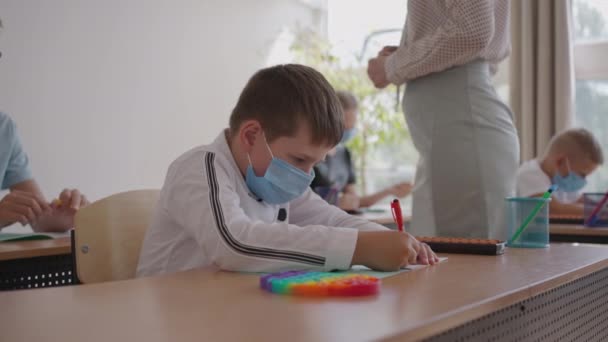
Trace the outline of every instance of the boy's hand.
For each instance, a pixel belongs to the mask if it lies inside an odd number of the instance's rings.
[[[412,189],[412,185],[411,183],[403,182],[405,183],[400,183],[392,186],[389,191],[390,191],[391,195],[392,195],[398,198],[402,198],[410,194]]]
[[[420,248],[418,252],[418,256],[416,262],[417,264],[426,265],[433,265],[439,262],[439,258],[436,255],[432,250],[428,244],[420,242],[416,240],[420,246]]]
[[[359,231],[355,250],[351,264],[360,264],[376,270],[385,271],[394,271],[411,264],[434,264],[439,261],[435,254],[428,245],[419,242],[412,236],[406,233],[395,231]]]
[[[56,232],[64,232],[74,227],[74,216],[79,209],[89,204],[89,203],[85,196],[76,189],[64,189],[60,194],[58,199],[54,200],[51,205],[51,210],[42,216],[33,229],[37,231]]]
[[[59,202],[55,202],[55,204],[61,204],[57,207],[69,208],[75,210],[77,210],[89,204],[89,202],[86,197],[82,194],[76,189],[64,189],[59,196]]]
[[[13,190],[3,198],[0,201],[0,227],[6,226],[15,222],[19,222],[23,225],[31,224],[35,224],[42,215],[50,210],[49,205],[44,200],[29,192],[17,190]]]
[[[338,207],[346,211],[350,211],[359,209],[360,207],[360,201],[359,197],[355,194],[350,193],[346,193],[341,196],[340,197],[338,201]]]

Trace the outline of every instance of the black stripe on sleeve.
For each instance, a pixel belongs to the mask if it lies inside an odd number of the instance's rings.
[[[228,229],[226,225],[219,197],[220,191],[214,166],[215,154],[212,152],[207,152],[205,156],[205,167],[206,167],[210,201],[216,226],[222,238],[229,247],[242,254],[250,256],[291,261],[308,264],[316,266],[324,266],[326,259],[325,257],[298,252],[245,245],[234,238]]]

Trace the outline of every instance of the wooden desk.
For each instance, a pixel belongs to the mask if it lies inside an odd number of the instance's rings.
[[[489,340],[493,338],[526,341],[547,335],[546,340],[581,340],[594,335],[597,341],[608,338],[606,315],[608,308],[608,249],[587,245],[556,244],[547,249],[510,249],[502,256],[449,255],[449,260],[439,265],[384,279],[381,294],[370,298],[300,298],[275,295],[260,291],[258,276],[206,270],[190,271],[167,276],[99,284],[0,293],[0,332],[3,340],[15,342],[26,341],[202,341],[366,341],[371,340],[412,341],[425,338],[435,341]]]
[[[0,243],[0,290],[9,290],[69,285],[77,282],[73,270],[73,260],[71,250],[71,237],[64,237],[50,240],[7,242]]]
[[[550,224],[550,240],[553,242],[576,242],[585,243],[608,244],[608,228],[589,228],[581,225],[559,224]]]
[[[0,261],[45,256],[67,254],[71,254],[71,244],[69,236],[55,239],[47,240],[23,241],[11,242],[6,242],[0,243]]]

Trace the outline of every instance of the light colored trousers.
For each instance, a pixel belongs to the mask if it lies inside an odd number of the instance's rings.
[[[493,87],[488,62],[475,61],[465,65],[456,67],[408,82],[404,97],[404,112],[414,144],[420,156],[416,172],[413,194],[411,233],[417,235],[494,238],[506,239],[505,198],[513,195],[515,187],[515,177],[519,162],[519,143],[512,112],[499,98]]]

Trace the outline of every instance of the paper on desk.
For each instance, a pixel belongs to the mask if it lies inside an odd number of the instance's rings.
[[[375,277],[380,279],[390,277],[402,273],[420,269],[433,266],[427,265],[411,265],[404,268],[398,271],[389,272],[375,271],[365,266],[359,265],[354,265],[348,270],[334,271],[331,273],[350,274],[363,274]],[[240,273],[257,274],[262,275],[271,274],[268,272],[242,272]],[[440,263],[448,259],[447,257],[440,257],[439,260]]]
[[[69,232],[63,233],[37,233],[27,232],[23,233],[7,232],[0,232],[0,243],[3,242],[25,241],[34,240],[41,240],[52,239],[69,236]]]
[[[337,271],[341,273],[352,274],[363,274],[375,277],[380,279],[385,278],[396,275],[401,273],[420,269],[432,266],[428,265],[410,265],[398,271],[388,272],[375,271],[361,265],[354,265],[350,270],[344,271]],[[448,259],[447,257],[440,257],[438,262],[442,262]]]

